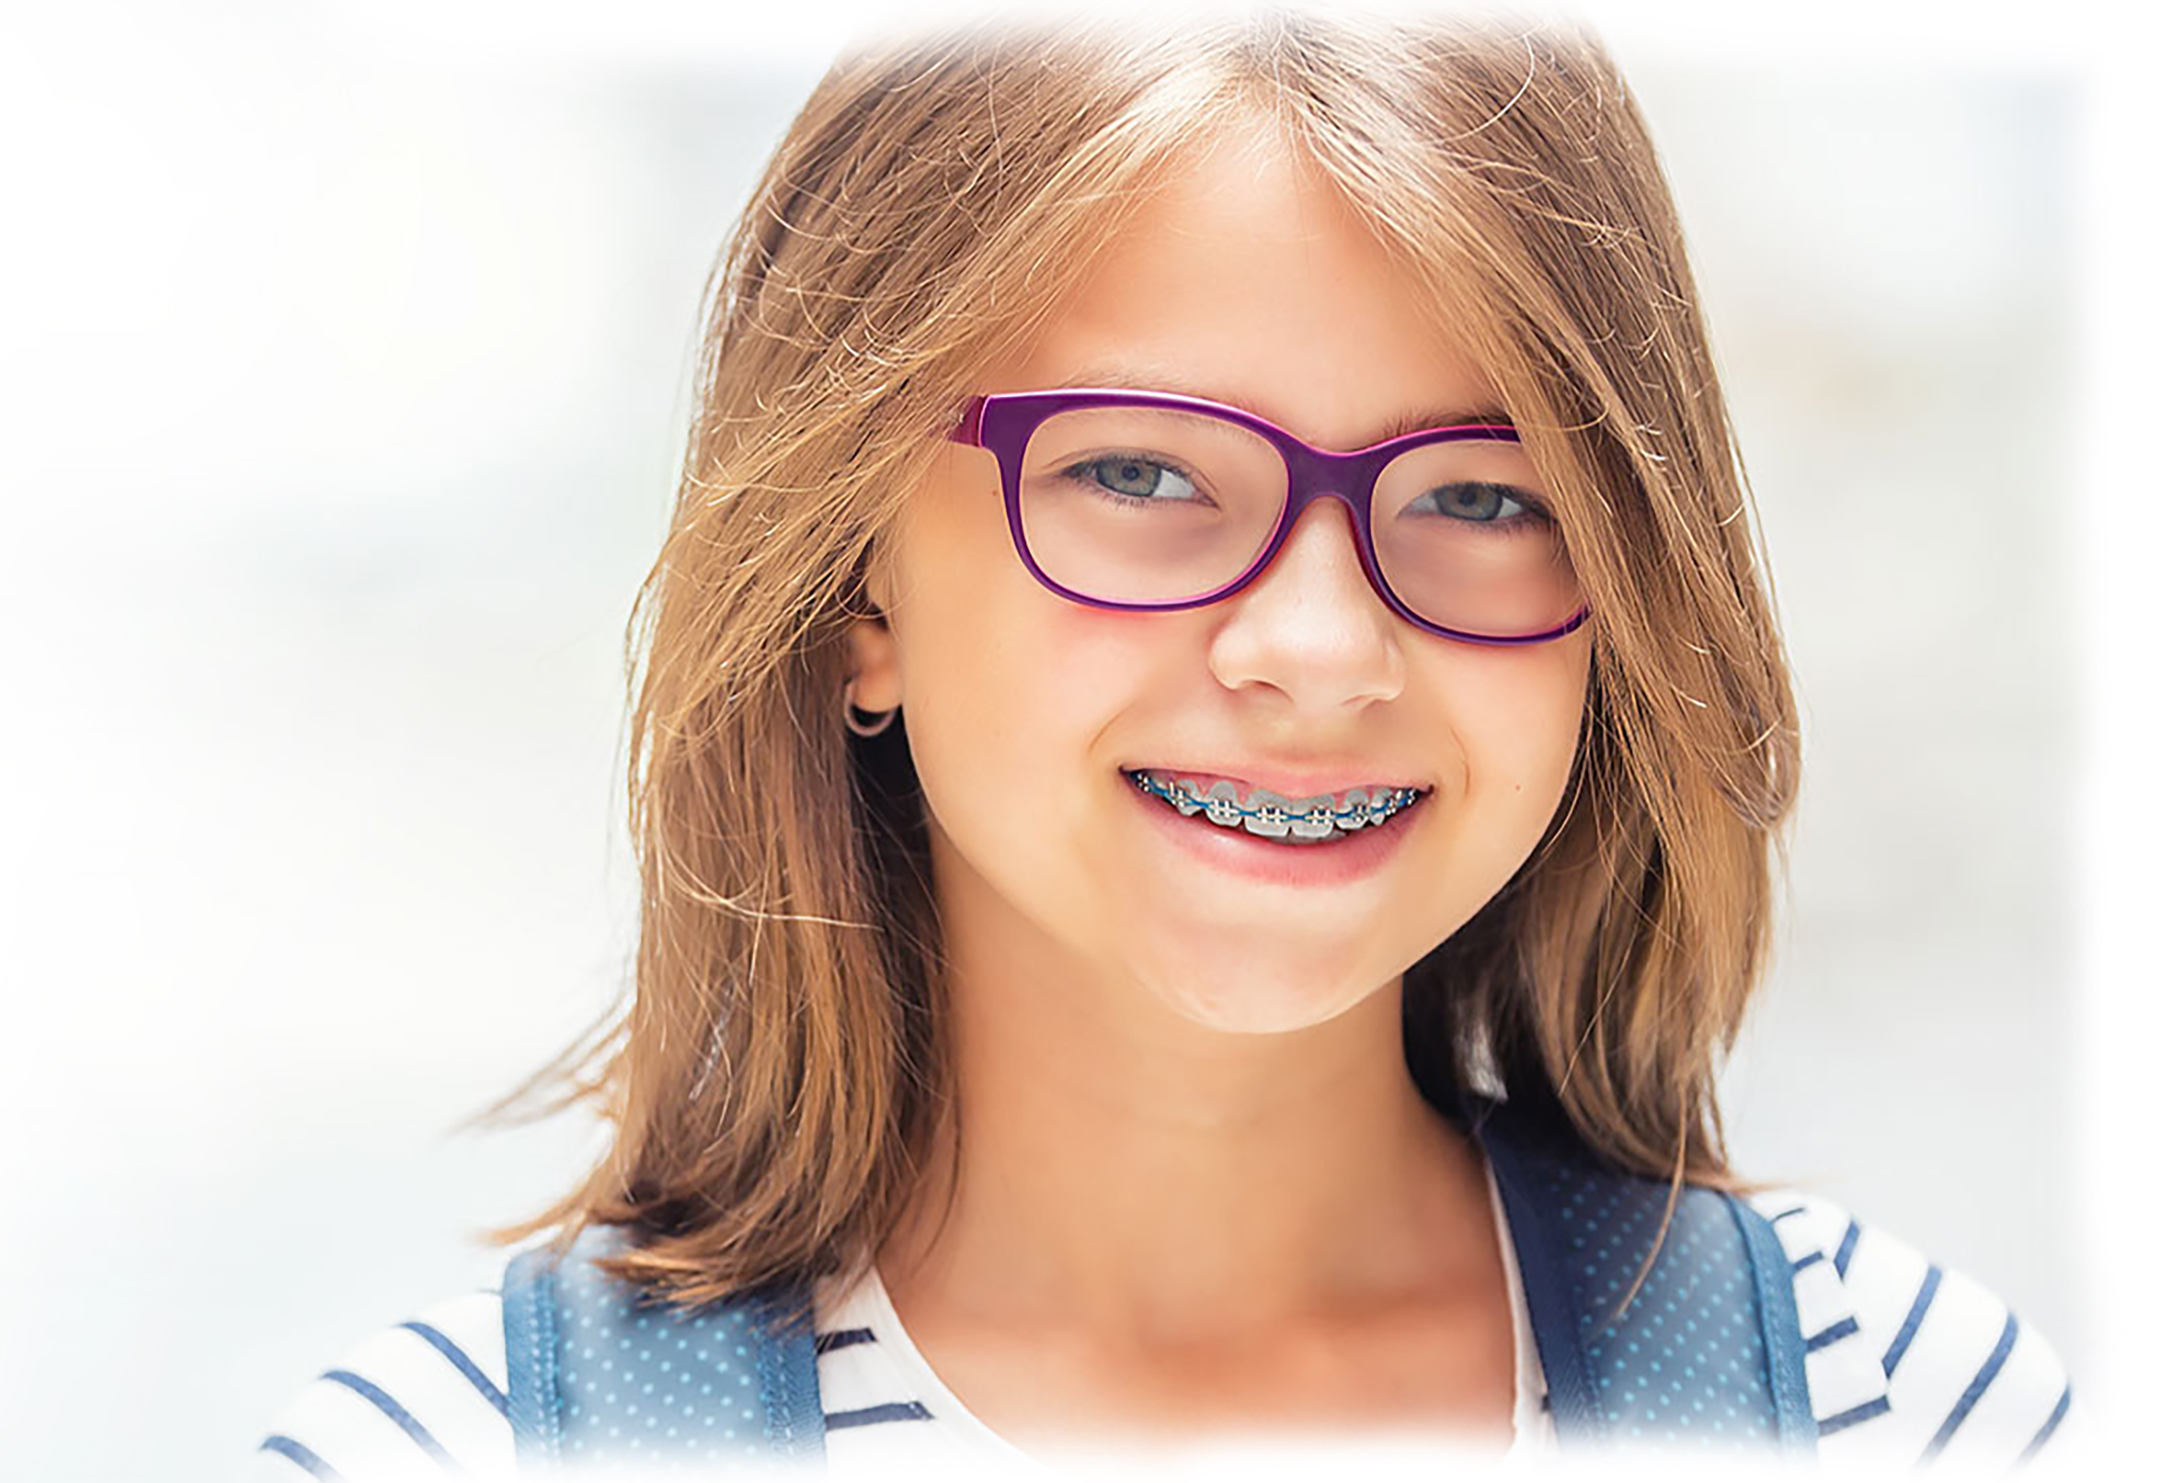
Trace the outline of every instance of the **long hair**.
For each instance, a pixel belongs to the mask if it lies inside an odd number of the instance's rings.
[[[1134,211],[1207,141],[1262,120],[1317,166],[1422,292],[1417,305],[1489,374],[1548,488],[1593,614],[1591,684],[1575,772],[1545,839],[1506,888],[1405,975],[1405,1044],[1413,1076],[1429,1090],[1496,1075],[1510,1100],[1547,1107],[1615,1165],[1667,1179],[1729,1184],[1713,1080],[1765,961],[1776,832],[1797,781],[1795,712],[1744,488],[1669,192],[1641,118],[1608,56],[1576,28],[1278,15],[1159,28],[1062,26],[880,42],[839,60],[784,137],[724,253],[709,294],[696,412],[671,529],[636,609],[629,789],[643,900],[633,995],[490,1115],[558,1087],[542,1113],[586,1100],[611,1123],[611,1144],[579,1186],[532,1219],[488,1234],[503,1243],[598,1223],[635,1226],[642,1239],[607,1268],[683,1305],[855,1268],[890,1230],[914,1187],[950,1086],[925,818],[901,727],[865,743],[840,725],[848,624],[870,613],[864,577],[985,368],[1018,351]]]

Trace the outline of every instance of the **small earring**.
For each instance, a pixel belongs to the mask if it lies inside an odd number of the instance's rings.
[[[881,712],[862,711],[854,705],[852,698],[853,686],[852,680],[843,690],[843,719],[849,731],[860,737],[873,737],[881,734],[890,727],[898,712],[898,707]],[[858,714],[875,717],[870,723],[864,724],[856,719]]]

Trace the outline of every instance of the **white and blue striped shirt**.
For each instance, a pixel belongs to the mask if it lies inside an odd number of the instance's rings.
[[[1810,1391],[1825,1468],[1903,1468],[1936,1461],[1984,1473],[2008,1471],[2057,1438],[2071,1398],[2065,1368],[2045,1339],[2025,1328],[1991,1292],[1820,1199],[1780,1190],[1752,1197],[1751,1203],[1771,1220],[1791,1263]],[[492,1289],[450,1300],[367,1340],[301,1391],[278,1417],[254,1458],[254,1483],[302,1483],[306,1478],[361,1483],[515,1476],[500,1298]],[[1041,1466],[969,1413],[915,1349],[874,1270],[843,1292],[829,1283],[816,1289],[817,1364],[830,1476],[837,1479],[1034,1470]],[[1510,1464],[1552,1454],[1556,1442],[1502,1207],[1492,1193],[1516,1320],[1516,1398]],[[1459,1465],[1460,1455],[1438,1447],[1433,1455]]]

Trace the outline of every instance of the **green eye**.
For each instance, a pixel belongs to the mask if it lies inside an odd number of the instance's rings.
[[[1155,503],[1184,502],[1197,498],[1197,491],[1191,479],[1175,467],[1159,460],[1135,455],[1112,455],[1075,464],[1065,472],[1067,477],[1095,486],[1105,493],[1123,499]]]
[[[1424,498],[1432,500],[1436,511],[1451,518],[1480,523],[1491,523],[1531,513],[1530,508],[1523,503],[1508,486],[1479,481],[1464,481],[1442,486],[1429,492]]]

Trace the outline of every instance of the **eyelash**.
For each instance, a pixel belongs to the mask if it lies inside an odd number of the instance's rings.
[[[1520,507],[1517,515],[1502,514],[1486,522],[1469,521],[1464,523],[1481,524],[1495,530],[1513,530],[1530,523],[1553,524],[1551,513],[1539,499],[1517,486],[1493,481],[1463,480],[1449,485],[1441,485],[1425,493],[1432,494],[1461,485],[1489,488],[1498,492],[1503,499]]]
[[[1076,461],[1061,471],[1060,477],[1086,485],[1097,495],[1118,505],[1127,507],[1158,503],[1182,503],[1127,495],[1109,488],[1091,477],[1091,471],[1106,463],[1120,459],[1158,469],[1182,479],[1192,487],[1201,502],[1206,500],[1206,495],[1194,473],[1177,463],[1165,459],[1109,453]]]

